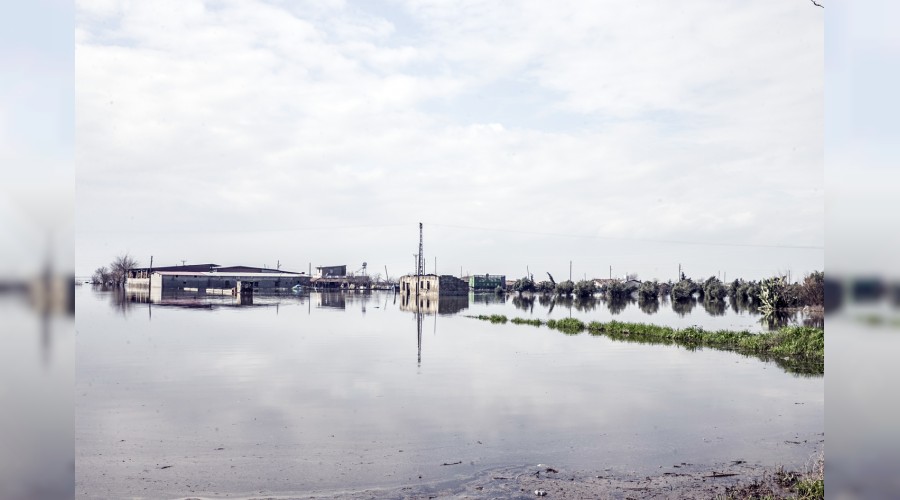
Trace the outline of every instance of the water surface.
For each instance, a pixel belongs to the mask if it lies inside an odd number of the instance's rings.
[[[492,467],[545,463],[568,468],[646,472],[681,462],[710,463],[739,460],[768,465],[803,465],[823,442],[823,377],[795,376],[758,359],[716,350],[689,351],[679,347],[623,343],[584,334],[572,336],[526,325],[494,325],[464,316],[486,312],[511,316],[578,317],[587,320],[608,320],[609,309],[546,304],[476,297],[420,305],[388,292],[258,297],[242,307],[231,296],[199,300],[181,297],[154,304],[85,287],[77,293],[76,440],[78,495],[107,497],[140,496],[288,495],[315,491],[424,484],[469,476]],[[748,316],[710,316],[708,321],[759,323]],[[654,317],[679,327],[683,316],[663,316],[663,307]],[[615,319],[630,320],[623,311]]]

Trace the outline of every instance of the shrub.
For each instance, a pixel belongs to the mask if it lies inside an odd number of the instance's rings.
[[[702,287],[698,284],[687,278],[674,285],[672,288],[671,295],[673,301],[684,301],[692,299],[695,293],[702,293]]]
[[[643,301],[655,300],[659,294],[660,286],[658,282],[654,280],[655,281],[646,281],[642,283],[638,291],[639,299]]]
[[[824,283],[825,277],[824,272],[816,271],[805,277],[803,284],[803,297],[804,305],[823,305],[825,296],[824,287]]]
[[[727,290],[720,280],[715,277],[711,277],[704,283],[703,290],[704,301],[722,301],[727,294]]]
[[[576,297],[591,297],[595,292],[595,286],[593,281],[583,280],[574,285],[574,293]]]
[[[574,290],[574,284],[570,279],[565,281],[561,282],[556,285],[556,293],[560,295],[570,295]]]
[[[517,280],[514,285],[514,290],[520,292],[533,292],[536,288],[534,281],[528,277]]]
[[[628,299],[631,295],[631,290],[622,282],[617,280],[608,283],[605,294],[608,299]]]

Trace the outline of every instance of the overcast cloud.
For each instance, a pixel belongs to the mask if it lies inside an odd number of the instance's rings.
[[[802,0],[724,1],[569,2],[567,6],[539,1],[232,2],[79,0],[76,17],[76,273],[87,274],[124,250],[157,265],[191,262],[281,266],[294,270],[343,263],[397,275],[412,270],[418,239],[416,222],[425,222],[425,251],[429,271],[436,255],[440,273],[503,273],[516,278],[526,272],[566,275],[571,258],[576,277],[637,272],[643,278],[675,279],[678,262],[695,278],[726,271],[729,277],[756,278],[791,268],[795,276],[824,266],[823,120],[823,11]]]

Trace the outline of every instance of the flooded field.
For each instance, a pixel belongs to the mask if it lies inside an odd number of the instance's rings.
[[[76,351],[75,430],[77,495],[84,497],[147,497],[282,496],[405,487],[418,491],[482,476],[488,471],[545,464],[561,470],[610,471],[622,474],[655,474],[676,464],[718,464],[739,461],[753,465],[801,467],[824,446],[824,377],[789,375],[774,364],[729,352],[626,343],[586,334],[570,335],[525,325],[496,325],[466,317],[485,313],[524,317],[635,321],[680,326],[764,330],[758,315],[728,308],[710,313],[699,303],[689,311],[676,311],[666,302],[650,314],[637,304],[513,297],[475,296],[415,304],[389,292],[254,297],[252,305],[238,305],[233,297],[198,299],[177,297],[150,304],[147,298],[80,287],[76,294]],[[801,324],[809,318],[800,316],[788,319]]]

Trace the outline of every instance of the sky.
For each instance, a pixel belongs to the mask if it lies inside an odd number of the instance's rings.
[[[688,276],[756,279],[790,271],[795,278],[824,267],[823,91],[824,11],[805,1],[573,2],[559,5],[546,2],[416,1],[163,1],[147,2],[84,0],[75,6],[75,271],[82,276],[127,251],[145,265],[200,263],[263,265],[301,272],[318,265],[340,265],[398,276],[413,271],[422,221],[426,270],[444,274],[477,273],[569,277],[575,279],[635,273],[642,279],[676,279],[679,263]]]

